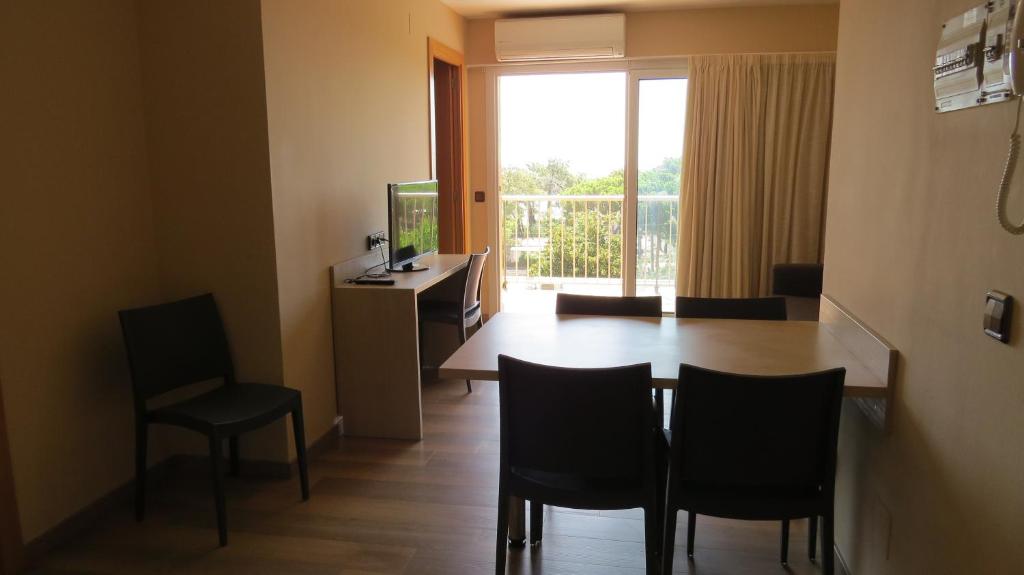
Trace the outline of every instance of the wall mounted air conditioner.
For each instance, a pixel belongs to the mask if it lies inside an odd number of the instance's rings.
[[[497,60],[501,62],[534,61],[568,59],[619,58],[625,55],[625,14],[603,14],[595,15],[514,19],[496,20],[495,25],[495,49]]]

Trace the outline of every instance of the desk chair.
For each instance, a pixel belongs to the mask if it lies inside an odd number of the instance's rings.
[[[483,253],[470,255],[470,259],[465,269],[465,280],[463,285],[462,298],[461,302],[437,301],[429,300],[419,302],[419,328],[420,356],[422,362],[422,344],[424,337],[423,326],[424,322],[431,322],[454,325],[457,329],[460,345],[465,343],[467,339],[467,329],[472,326],[483,327],[482,312],[480,297],[481,281],[483,269],[491,249],[488,245]],[[467,391],[472,394],[472,387],[471,380],[466,379]]]
[[[274,385],[236,382],[225,332],[213,295],[206,294],[180,301],[119,312],[133,386],[136,435],[136,521],[142,521],[145,513],[145,490],[148,429],[149,424],[175,425],[196,431],[208,436],[220,546],[227,545],[226,515],[223,482],[223,439],[229,439],[230,471],[233,476],[239,473],[239,434],[267,425],[291,412],[300,476],[302,499],[308,501],[309,491],[301,396],[298,390]],[[195,383],[221,378],[223,384],[212,390],[166,406],[150,409],[147,400]]]
[[[658,574],[658,550],[660,543],[661,496],[664,492],[662,461],[656,440],[657,430],[650,404],[651,364],[595,369],[575,369],[543,366],[499,355],[500,454],[496,555],[496,575],[505,575],[509,497],[517,496],[530,501],[530,540],[533,545],[542,540],[543,504],[580,509],[644,509],[647,574]]]
[[[747,520],[783,520],[781,563],[787,565],[789,518],[812,517],[812,526],[822,516],[823,571],[827,575],[833,574],[833,540],[834,488],[838,433],[845,369],[841,368],[812,374],[768,377],[721,373],[684,364],[680,366],[676,402],[669,432],[665,433],[670,452],[663,550],[663,573],[671,573],[677,510],[688,510],[687,555],[693,557],[696,514]],[[812,532],[808,553],[813,561],[815,537]]]

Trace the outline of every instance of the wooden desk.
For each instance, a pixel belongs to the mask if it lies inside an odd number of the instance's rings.
[[[417,297],[436,290],[461,295],[461,286],[454,285],[459,274],[468,264],[468,255],[431,255],[420,259],[430,269],[417,272],[393,273],[396,284],[388,286],[346,284],[345,279],[356,275],[367,267],[362,261],[346,262],[332,267],[332,304],[336,381],[339,413],[343,418],[344,433],[348,435],[418,440],[422,438],[418,318]]]
[[[650,362],[655,387],[675,388],[680,362],[722,371],[764,375],[777,375],[812,372],[838,367],[846,367],[845,395],[855,397],[886,397],[888,382],[880,378],[848,350],[825,325],[816,322],[678,319],[673,317],[653,318],[619,318],[590,316],[514,314],[502,313],[495,316],[440,367],[439,376],[448,379],[497,380],[497,355],[503,354],[538,363],[568,367],[605,367]]]

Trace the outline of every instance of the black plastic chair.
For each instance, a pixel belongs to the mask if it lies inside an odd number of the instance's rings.
[[[642,507],[645,513],[646,561],[648,574],[658,574],[663,485],[663,456],[655,439],[658,432],[650,406],[651,371],[650,364],[600,369],[572,369],[538,365],[499,355],[500,437],[500,458],[496,558],[496,574],[505,574],[509,497],[516,496],[530,501],[530,540],[532,545],[542,540],[543,505],[585,509],[624,509]]]
[[[464,344],[467,339],[467,329],[474,326],[482,327],[483,323],[480,296],[482,272],[490,251],[489,245],[482,254],[472,254],[465,270],[465,278],[461,301],[456,302],[446,301],[424,300],[419,303],[419,340],[422,359],[422,343],[424,339],[423,322],[431,322],[454,325],[457,327],[460,344]],[[472,392],[471,380],[466,379],[468,393]]]
[[[563,293],[557,293],[556,298],[556,314],[614,316],[651,317],[662,317],[662,300],[660,296],[625,297],[594,296]]]
[[[773,266],[772,283],[772,294],[785,297],[787,305],[789,318],[797,320],[814,321],[818,320],[823,281],[823,264],[791,263],[784,263]]]
[[[659,317],[663,316],[662,307],[662,300],[660,296],[598,296],[562,293],[557,293],[555,314],[631,317]],[[654,389],[655,405],[659,425],[664,426],[664,389]]]
[[[212,294],[204,295],[166,304],[119,311],[133,385],[136,435],[136,520],[144,519],[148,430],[149,424],[166,424],[193,430],[208,436],[220,546],[227,545],[226,513],[223,480],[223,439],[229,439],[230,471],[235,476],[240,470],[238,435],[264,426],[291,412],[300,474],[302,500],[309,499],[309,490],[301,395],[298,390],[274,385],[236,382],[225,331]],[[147,407],[147,400],[195,383],[221,378],[223,384],[212,390],[173,404],[151,409]]]
[[[693,557],[696,514],[747,520],[783,520],[781,563],[788,563],[789,519],[812,517],[808,554],[815,559],[817,516],[822,518],[823,573],[832,575],[834,562],[833,533],[835,471],[839,423],[845,370],[841,368],[811,374],[769,377],[721,373],[684,364],[680,368],[675,408],[670,432],[666,432],[670,452],[663,550],[663,573],[671,573],[677,510],[688,510],[687,555]]]
[[[728,319],[759,320],[787,320],[787,315],[785,299],[781,297],[741,298],[702,298],[679,296],[676,300],[676,316],[683,318]]]

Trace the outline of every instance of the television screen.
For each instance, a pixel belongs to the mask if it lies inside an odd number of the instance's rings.
[[[388,184],[389,200],[389,237],[391,257],[390,266],[393,269],[412,263],[422,255],[438,251],[438,184],[436,180],[416,182]]]

